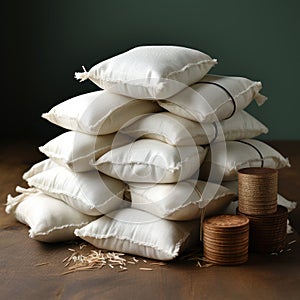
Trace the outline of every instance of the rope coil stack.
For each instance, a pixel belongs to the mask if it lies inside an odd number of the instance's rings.
[[[237,209],[237,214],[242,215],[248,218],[250,222],[249,237],[249,250],[255,252],[265,253],[280,252],[285,246],[288,212],[286,208],[277,204],[278,180],[278,170],[269,168],[253,168],[246,168],[238,170],[238,185],[239,205]]]
[[[240,215],[217,215],[206,219],[205,218],[203,225],[203,249],[205,258],[212,263],[220,265],[235,265],[245,263],[248,259],[249,231],[249,220],[247,217]]]

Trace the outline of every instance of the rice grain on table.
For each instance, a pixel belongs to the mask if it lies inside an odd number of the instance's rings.
[[[82,253],[82,249],[87,245],[81,244],[78,251],[72,248],[67,248],[72,254],[62,260],[65,267],[68,267],[68,271],[65,272],[60,275],[66,275],[78,271],[82,271],[89,270],[100,269],[106,266],[112,269],[118,266],[118,272],[128,271],[127,264],[135,265],[141,263],[148,264],[148,261],[145,259],[137,259],[136,257],[132,257],[126,260],[124,253],[114,252],[106,252],[102,250],[98,249],[91,249],[86,253]],[[150,263],[151,264],[161,266],[167,264],[159,261]],[[140,270],[145,271],[151,271],[154,269],[150,268],[141,267]]]

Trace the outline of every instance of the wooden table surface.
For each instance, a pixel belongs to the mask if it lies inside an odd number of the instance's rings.
[[[295,232],[288,235],[288,242],[296,241],[287,246],[284,252],[276,256],[272,255],[250,253],[248,262],[238,266],[218,266],[202,267],[196,266],[196,262],[179,258],[163,266],[157,265],[150,265],[151,261],[144,262],[141,259],[137,265],[128,265],[128,270],[123,272],[107,267],[101,269],[85,271],[79,271],[65,275],[61,275],[67,270],[62,260],[71,254],[69,248],[78,249],[78,240],[71,243],[47,244],[35,241],[28,237],[28,227],[15,221],[14,217],[4,212],[4,205],[0,207],[0,299],[142,299],[261,299],[300,299],[300,239],[298,234],[300,227],[300,141],[267,142],[289,159],[292,167],[279,170],[279,192],[288,199],[299,202],[297,208],[288,215]],[[1,204],[5,203],[7,194],[15,195],[15,186],[27,186],[22,179],[22,175],[32,164],[45,158],[36,148],[42,144],[35,141],[15,141],[13,142],[2,142],[0,146],[0,194]],[[138,268],[151,266],[152,271],[143,271]]]

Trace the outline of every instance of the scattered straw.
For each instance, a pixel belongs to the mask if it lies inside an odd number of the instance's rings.
[[[82,244],[79,245],[79,249],[81,250],[88,245],[82,243]]]
[[[118,272],[122,272],[127,271],[127,268],[120,268],[122,269],[118,270]]]
[[[153,262],[149,264],[152,265],[156,265],[163,266],[168,265],[166,263],[162,262]]]
[[[196,267],[200,267],[200,268],[213,266],[214,264],[210,261],[205,258],[203,254],[203,251],[202,247],[196,247],[198,248],[190,249],[190,251],[180,257],[179,259],[185,261],[192,261],[196,262]]]
[[[120,272],[128,271],[128,265],[135,265],[140,263],[147,264],[149,262],[145,259],[138,259],[135,257],[127,257],[124,253],[112,252],[108,252],[103,250],[97,249],[89,249],[86,244],[80,244],[78,251],[72,248],[67,249],[72,253],[61,261],[68,270],[60,275],[64,275],[76,272],[77,271],[84,271],[97,269],[101,269],[105,267],[112,269],[116,269]],[[158,261],[159,262],[151,262],[150,264],[161,266],[167,265],[166,263]],[[151,268],[141,267],[139,270],[144,271],[151,271],[155,269]]]
[[[46,262],[42,262],[44,263],[39,263],[35,265],[37,267],[47,265],[50,263]]]

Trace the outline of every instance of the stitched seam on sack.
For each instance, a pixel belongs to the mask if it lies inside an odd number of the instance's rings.
[[[167,75],[164,77],[156,77],[154,78],[163,80],[166,79],[170,79],[169,76],[171,76],[174,74],[180,73],[184,72],[187,68],[207,63],[207,64],[211,64],[212,66],[216,64],[216,60],[214,59],[209,59],[207,60],[203,60],[196,63],[189,63],[179,70],[171,72]],[[135,80],[140,80],[142,79],[128,80],[130,81],[120,80],[115,80],[93,76],[89,76],[95,80],[98,80],[102,82],[104,82],[108,84],[120,84],[129,85],[137,87],[141,87],[141,84],[133,83]],[[153,88],[153,85],[145,84],[143,84],[142,87],[147,88]],[[165,84],[165,82],[161,82],[159,83]]]
[[[246,161],[242,162],[232,162],[234,163],[229,166],[229,172],[234,171],[239,167],[245,164],[255,162],[260,162],[271,159],[277,163],[279,163],[284,166],[290,166],[290,164],[288,158],[283,158],[283,159],[272,156],[264,156],[264,158],[262,159],[258,158],[250,159]],[[226,166],[207,160],[206,163],[209,163],[216,166],[221,167],[226,170],[227,168]]]
[[[171,168],[164,168],[160,166],[153,164],[149,164],[142,162],[137,162],[123,163],[111,162],[107,161],[109,162],[103,162],[98,165],[106,164],[119,165],[123,166],[138,165],[144,165],[159,168],[163,170],[171,171],[176,170],[178,170],[181,166],[182,168],[182,162],[178,162],[177,164],[178,165]],[[96,166],[97,168],[97,165]]]
[[[158,251],[165,253],[174,257],[174,254],[178,254],[179,248],[187,239],[190,235],[190,233],[184,233],[184,236],[175,244],[175,248],[174,251],[162,249],[155,245],[152,245],[146,242],[138,242],[133,240],[129,237],[125,237],[117,235],[118,234],[106,234],[102,235],[98,234],[81,234],[78,236],[94,238],[98,239],[115,238],[122,241],[123,240],[129,241],[131,243],[142,246],[149,247],[150,247]],[[78,231],[76,231],[75,235],[77,235]]]
[[[148,164],[144,162],[132,162],[128,163],[114,162],[106,161],[108,162],[102,162],[98,165],[105,164],[119,165],[123,166],[132,165],[136,164],[141,165],[153,166],[161,169],[164,170],[170,171],[175,170],[179,170],[179,168],[181,168],[183,164],[184,163],[189,160],[192,160],[193,157],[198,157],[200,162],[200,158],[201,154],[199,153],[200,154],[195,154],[192,156],[187,157],[186,159],[179,162],[174,167],[170,168],[164,168],[155,164]],[[97,167],[97,163],[95,166]]]
[[[254,90],[255,94],[253,98],[254,100],[255,96],[258,92],[259,91],[255,91],[255,88],[257,88],[261,87],[261,83],[259,82],[255,82],[251,83],[248,87],[237,94],[233,95],[233,97],[236,103],[237,98],[241,97],[243,95],[249,91],[249,90],[254,89]],[[231,98],[227,98],[229,99],[225,102],[232,102],[232,99]],[[219,107],[223,105],[221,103],[221,105]]]
[[[254,82],[251,84],[245,89],[239,93],[233,96],[235,99],[241,96],[249,91],[249,90],[254,88],[254,93],[255,91],[254,99],[256,95],[259,91],[256,91],[255,88],[261,88],[261,83],[259,82]]]
[[[155,89],[160,90],[160,88],[156,88],[152,85],[146,84],[141,85],[141,83],[134,83],[135,81],[144,79],[145,78],[140,79],[136,79],[124,80],[115,80],[107,79],[99,77],[89,76],[90,77],[95,80],[101,81],[100,82],[100,84],[103,85],[103,83],[106,84],[117,84],[128,85],[134,87],[141,88],[139,87]],[[156,79],[160,79],[160,82],[156,84],[160,84],[165,85],[166,83],[164,80],[168,78],[160,77],[152,77]]]
[[[169,77],[174,75],[176,76],[177,74],[185,72],[186,70],[187,69],[192,67],[197,66],[204,64],[208,64],[213,66],[216,65],[217,62],[216,59],[205,59],[207,60],[202,60],[195,63],[189,63],[185,65],[185,66],[178,70],[170,72],[170,73],[166,75],[166,78],[170,79]]]
[[[241,132],[253,135],[257,136],[258,135],[262,133],[267,133],[268,131],[267,127],[263,126],[259,126],[256,128],[247,128],[240,130],[242,129],[234,129],[226,131],[224,131],[224,136],[232,134],[240,134]],[[244,137],[240,138],[243,139],[247,139]],[[226,141],[226,138],[225,139]]]
[[[44,232],[33,232],[33,231],[32,227],[30,231],[33,235],[33,236],[42,235],[47,235],[53,232],[53,231],[65,229],[65,228],[76,227],[76,228],[82,226],[86,225],[90,223],[90,221],[87,221],[76,224],[66,224],[59,226],[55,226],[52,228]]]

